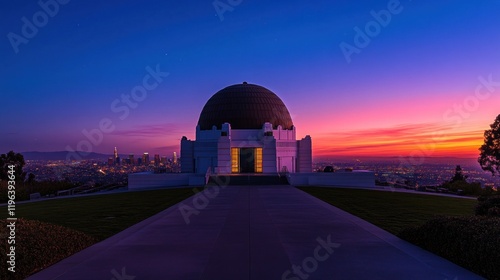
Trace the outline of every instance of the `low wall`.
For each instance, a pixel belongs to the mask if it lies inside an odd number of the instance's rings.
[[[319,173],[289,173],[289,181],[291,185],[298,186],[328,186],[373,188],[375,185],[375,177],[373,171],[356,170],[351,172],[344,172],[344,171],[329,173],[317,172]],[[205,184],[205,175],[189,173],[166,173],[158,174],[143,172],[137,173],[129,174],[128,179],[128,189],[153,188],[173,187],[188,186],[200,186]]]
[[[351,172],[344,172],[344,171],[328,173],[329,172],[305,173],[289,173],[290,184],[296,186],[329,186],[352,187],[366,187],[371,188],[375,186],[375,177],[374,172],[370,171],[360,170],[356,170]]]
[[[146,172],[138,173],[129,174],[128,179],[128,189],[150,188],[173,187],[186,186],[190,186],[205,185],[205,177],[200,175],[193,174],[187,173],[165,173],[157,174]]]

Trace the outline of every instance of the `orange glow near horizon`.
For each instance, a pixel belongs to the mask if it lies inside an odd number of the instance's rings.
[[[408,125],[404,126],[399,126],[387,129],[371,129],[339,132],[338,134],[321,134],[313,138],[313,153],[315,157],[342,156],[353,156],[358,157],[362,156],[375,157],[398,156],[444,157],[456,157],[473,158],[479,155],[478,149],[482,144],[484,130],[468,131],[459,131],[455,132],[448,130],[441,130],[440,126],[426,125]]]
[[[425,97],[413,96],[380,102],[376,101],[368,102],[362,101],[356,106],[340,106],[335,110],[323,108],[318,108],[323,110],[313,110],[301,115],[292,116],[294,123],[300,131],[297,136],[300,140],[305,134],[311,135],[313,142],[313,157],[322,157],[348,156],[357,157],[397,157],[402,156],[445,157],[478,158],[479,154],[478,150],[483,143],[484,132],[495,119],[499,113],[498,104],[500,96],[492,95],[489,99],[480,101],[475,109],[467,111],[463,105],[465,100],[471,96],[471,92],[466,91],[459,93],[449,94],[431,99]]]
[[[309,134],[312,138],[313,157],[406,157],[411,156],[476,158],[480,155],[478,150],[482,144],[484,132],[499,114],[498,105],[500,101],[500,95],[481,102],[476,111],[467,111],[465,116],[458,119],[459,113],[446,114],[470,95],[464,92],[453,98],[437,98],[432,100],[422,97],[414,97],[390,101],[378,101],[366,102],[361,100],[357,106],[340,105],[334,108],[326,102],[318,106],[289,107],[294,124],[297,128],[297,140]],[[161,154],[170,154],[175,151],[180,152],[180,135],[195,139],[195,130],[191,128],[196,121],[196,117],[186,122],[175,124],[169,123],[165,125],[157,124],[140,126],[127,130],[118,130],[108,137],[110,143],[117,142],[125,136],[130,139],[134,136],[134,141],[128,141],[132,151],[139,151],[144,147]],[[111,145],[104,150],[113,150]]]

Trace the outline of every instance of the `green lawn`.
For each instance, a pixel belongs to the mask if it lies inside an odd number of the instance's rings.
[[[437,215],[447,215],[451,216],[474,215],[474,207],[477,202],[476,200],[419,194],[382,191],[338,188],[306,187],[300,189],[328,203],[344,210],[380,227],[394,234],[398,233],[403,229],[414,226],[418,226]]]
[[[183,188],[181,189],[170,189],[136,192],[129,192],[113,194],[89,196],[50,200],[16,205],[16,217],[42,221],[63,226],[83,232],[101,240],[113,235],[181,201],[194,194],[193,188]],[[0,218],[3,219],[7,217],[6,205],[0,208]]]

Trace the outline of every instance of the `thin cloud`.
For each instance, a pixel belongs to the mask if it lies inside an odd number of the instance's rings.
[[[124,130],[118,130],[112,133],[113,135],[129,137],[160,137],[168,135],[178,135],[184,131],[181,126],[171,123],[165,123],[167,124],[147,125],[143,125]]]
[[[451,126],[447,125],[427,123],[422,124],[409,124],[386,128],[378,128],[359,130],[339,132],[331,132],[323,135],[330,137],[343,138],[350,139],[348,138],[367,137],[386,138],[390,138],[397,137],[395,138],[426,134],[431,134],[446,130],[451,129]]]
[[[356,130],[344,132],[328,133],[322,135],[316,139],[315,153],[321,155],[347,154],[348,153],[353,154],[378,155],[382,154],[387,155],[399,155],[418,150],[423,150],[432,154],[452,150],[469,149],[479,144],[483,136],[484,130],[476,130],[460,132],[452,131],[453,127],[449,125],[426,123],[421,124],[409,124],[386,128]]]

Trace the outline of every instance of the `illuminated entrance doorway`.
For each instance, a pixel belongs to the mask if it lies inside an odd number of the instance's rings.
[[[231,162],[232,166],[231,169],[232,173],[263,173],[262,160],[262,148],[231,148]]]

